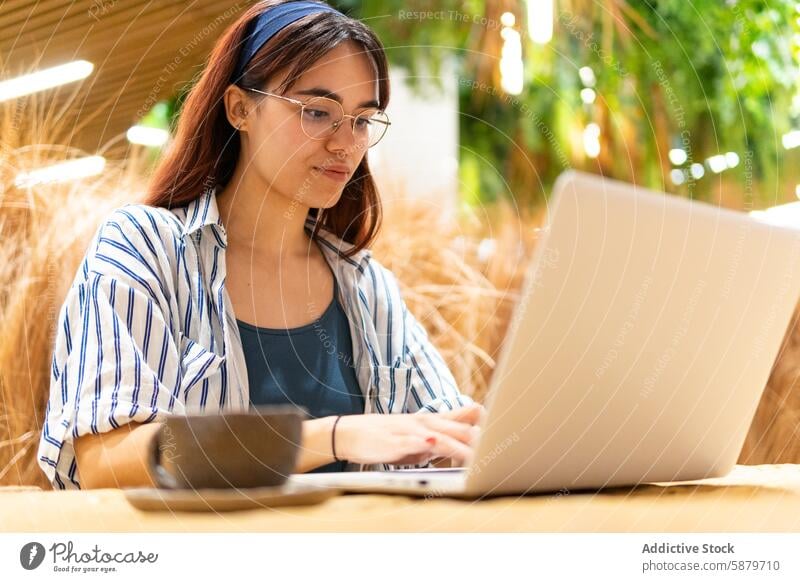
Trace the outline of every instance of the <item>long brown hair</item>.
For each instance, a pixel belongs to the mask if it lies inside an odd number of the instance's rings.
[[[230,124],[225,113],[223,95],[226,88],[231,84],[240,50],[244,46],[250,23],[266,10],[288,0],[263,0],[250,7],[217,41],[202,74],[187,96],[181,111],[173,143],[157,167],[149,184],[145,204],[169,208],[186,205],[202,195],[205,190],[214,185],[225,186],[231,178],[240,154],[240,139],[238,131]],[[380,109],[386,109],[390,93],[387,61],[383,46],[372,30],[357,20],[332,12],[323,12],[305,16],[287,26],[267,42],[253,57],[236,85],[245,88],[261,88],[278,71],[286,67],[290,71],[280,90],[287,91],[313,63],[342,42],[350,40],[358,43],[373,61],[378,75]],[[343,255],[351,256],[370,245],[378,234],[382,216],[379,194],[365,155],[345,188],[338,203],[329,209],[310,209],[310,214],[318,218],[312,236],[322,227],[354,246]]]

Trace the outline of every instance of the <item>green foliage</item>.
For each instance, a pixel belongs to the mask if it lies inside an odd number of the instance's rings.
[[[343,0],[338,3],[368,23],[383,40],[392,63],[407,68],[413,77],[437,71],[445,55],[454,57],[459,64],[462,187],[468,199],[488,201],[498,196],[512,195],[522,202],[537,203],[566,164],[698,197],[708,196],[714,181],[708,178],[675,188],[668,179],[667,151],[688,141],[690,158],[684,166],[730,150],[752,161],[752,175],[762,186],[755,191],[773,192],[782,178],[781,169],[795,152],[785,152],[780,144],[781,135],[800,124],[798,92],[798,9],[795,0],[558,0],[554,40],[544,47],[524,41],[525,87],[521,95],[511,98],[499,88],[499,75],[486,76],[486,63],[496,70],[499,57],[499,27],[477,24],[464,17],[498,15],[499,7],[487,0],[429,2],[389,0]],[[592,120],[603,128],[603,151],[597,160],[586,159],[582,150],[581,131]],[[587,65],[595,72],[597,100],[588,106],[581,101],[578,69]],[[517,15],[516,28],[525,34],[525,1],[501,5]],[[743,184],[747,180],[743,163],[725,174]],[[438,11],[444,18],[407,18],[409,12]],[[533,176],[526,166],[536,167]]]

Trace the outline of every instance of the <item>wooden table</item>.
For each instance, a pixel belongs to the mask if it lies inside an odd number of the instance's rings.
[[[121,491],[112,489],[89,491],[52,491],[0,489],[0,531],[13,532],[57,531],[86,532],[181,532],[185,531],[230,532],[338,531],[359,532],[659,532],[704,531],[746,532],[753,531],[800,532],[800,465],[761,465],[757,466],[737,466],[728,477],[685,484],[651,485],[595,492],[494,498],[476,502],[441,499],[421,499],[403,496],[347,494],[329,499],[319,505],[290,508],[267,508],[221,513],[181,513],[141,511],[130,506]]]

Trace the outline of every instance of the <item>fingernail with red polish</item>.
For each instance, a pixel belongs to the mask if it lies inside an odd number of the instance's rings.
[[[436,442],[436,438],[434,437],[429,437],[425,439],[428,444],[434,445]]]

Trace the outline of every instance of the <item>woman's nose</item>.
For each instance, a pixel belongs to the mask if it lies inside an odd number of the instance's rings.
[[[360,151],[364,148],[358,141],[355,136],[352,127],[352,121],[348,118],[343,118],[332,134],[328,139],[326,144],[329,151],[336,152],[353,152]]]

